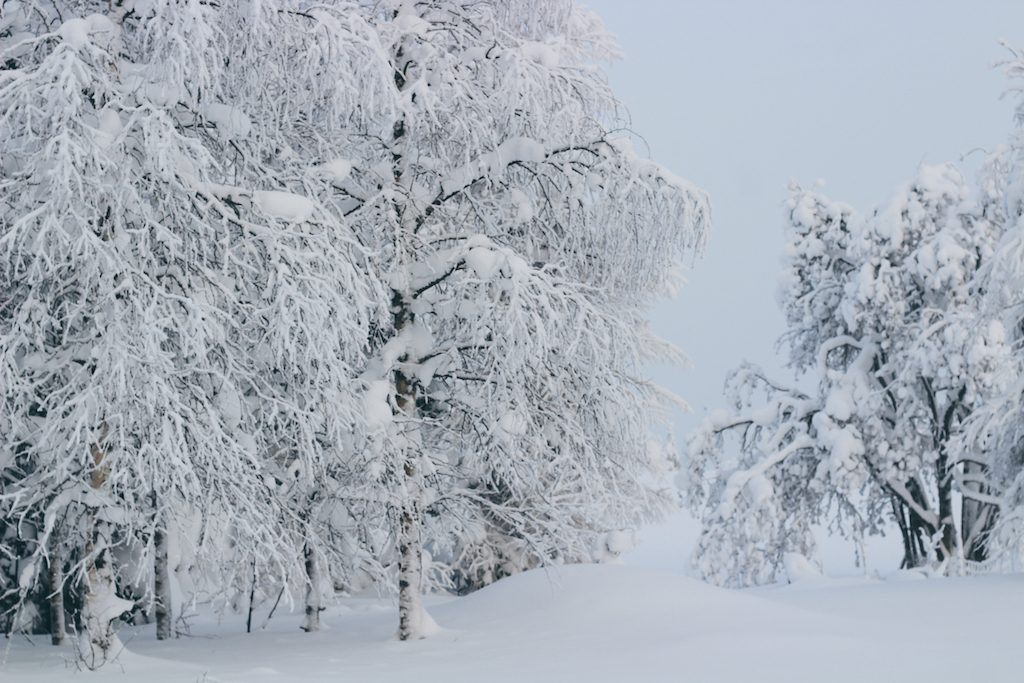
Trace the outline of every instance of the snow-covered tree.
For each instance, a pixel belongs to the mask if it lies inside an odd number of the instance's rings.
[[[236,562],[211,573],[222,584],[247,566],[246,581],[262,571],[293,580],[304,575],[303,547],[323,556],[329,548],[309,509],[293,507],[283,472],[301,480],[305,496],[323,486],[322,472],[344,470],[345,444],[359,433],[362,413],[352,366],[361,361],[377,296],[369,264],[346,224],[334,185],[343,127],[376,88],[361,66],[374,52],[359,12],[344,3],[321,8],[301,2],[37,2],[4,2],[0,35],[0,245],[3,291],[0,306],[0,384],[3,390],[0,511],[7,527],[32,527],[16,584],[4,587],[16,606],[59,568],[86,592],[79,621],[87,664],[101,664],[118,648],[112,624],[131,607],[122,587],[141,576],[145,595],[167,590],[166,537],[197,511],[203,522],[194,543],[221,558],[223,539],[232,538]],[[169,595],[157,595],[160,635],[169,634]],[[127,553],[146,558],[136,567],[119,566],[115,558]]]
[[[830,491],[816,477],[822,453],[812,419],[820,410],[820,402],[798,389],[774,383],[756,366],[746,365],[735,370],[726,383],[726,393],[732,402],[733,411],[719,411],[707,419],[688,440],[686,476],[688,501],[705,523],[693,556],[704,578],[722,585],[741,586],[773,582],[785,566],[788,553],[811,557],[815,548],[812,527],[828,513]],[[735,447],[725,448],[729,436],[735,436]]]
[[[401,639],[420,637],[429,629],[419,594],[432,583],[452,580],[476,586],[527,566],[587,558],[610,535],[669,504],[673,493],[661,483],[648,443],[653,408],[665,397],[642,377],[644,362],[669,350],[650,335],[643,317],[648,302],[662,291],[678,258],[701,244],[709,212],[703,194],[636,154],[621,131],[622,112],[598,65],[613,53],[613,45],[594,15],[567,1],[476,2],[444,0],[414,3],[383,0],[373,5],[372,20],[391,81],[393,106],[374,128],[349,130],[354,155],[341,189],[352,197],[352,221],[390,289],[389,316],[372,336],[372,356],[364,373],[366,410],[374,435],[368,456],[393,526],[397,555]]]
[[[787,267],[780,297],[790,330],[783,337],[791,365],[812,389],[804,391],[775,385],[760,373],[745,371],[737,385],[736,414],[712,415],[690,439],[689,456],[691,505],[704,516],[705,529],[696,561],[705,574],[722,582],[753,583],[775,579],[788,553],[807,554],[813,550],[812,524],[836,526],[855,538],[877,531],[886,520],[896,521],[902,536],[905,567],[932,562],[951,571],[957,562],[985,558],[986,538],[997,513],[986,476],[990,463],[957,447],[965,421],[1001,384],[1009,369],[1004,327],[995,319],[979,324],[977,272],[989,261],[1004,229],[987,194],[971,192],[958,171],[948,166],[927,166],[882,209],[866,217],[814,193],[795,188],[789,202]],[[738,455],[723,442],[729,433],[738,435]],[[764,389],[765,399],[758,403],[754,392]]]
[[[1024,283],[1024,236],[1019,218],[1024,214],[1024,131],[1024,102],[1019,101],[1016,111],[1017,129],[1007,143],[989,156],[980,176],[979,190],[987,200],[994,220],[1005,226],[1005,234],[988,266],[981,271],[979,288],[983,294],[980,309],[980,321],[996,321],[1006,330],[1007,342],[1012,348],[1012,371],[1007,371],[999,390],[973,415],[961,440],[963,451],[977,454],[986,466],[968,494],[997,512],[986,542],[992,566],[1016,569],[1024,557],[1024,412],[1021,407],[1024,396],[1024,356],[1020,353],[1024,340],[1024,301],[1021,294]],[[1011,49],[1009,59],[1002,65],[1011,83],[1010,91],[1019,96],[1024,82],[1024,51]]]
[[[362,587],[397,572],[402,639],[423,635],[428,624],[419,596],[429,586],[474,587],[537,564],[591,559],[621,549],[622,531],[672,504],[665,450],[651,443],[652,429],[669,397],[643,377],[646,362],[675,352],[648,332],[644,317],[649,302],[672,286],[676,261],[700,248],[709,216],[704,194],[632,151],[623,113],[600,68],[615,48],[595,16],[567,0],[375,2],[116,0],[10,0],[0,14],[0,428],[11,435],[0,451],[0,501],[5,537],[19,540],[0,560],[12,579],[3,589],[12,610],[47,597],[62,617],[60,581],[83,603],[67,606],[89,664],[103,663],[117,648],[114,624],[124,612],[153,610],[160,638],[170,635],[175,586],[252,608],[262,596],[305,585],[306,630],[316,630],[325,590]]]

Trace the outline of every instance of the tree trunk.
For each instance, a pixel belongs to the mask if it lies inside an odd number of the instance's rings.
[[[307,584],[305,598],[305,615],[303,623],[300,628],[307,632],[320,631],[320,613],[324,610],[322,584],[318,559],[314,551],[308,543],[304,548],[304,558]]]
[[[401,464],[398,476],[401,482],[397,540],[398,544],[399,622],[398,638],[403,641],[427,636],[425,625],[431,622],[422,605],[423,573],[421,535],[421,490],[414,450],[419,447],[418,439],[407,433],[403,437]],[[400,370],[394,370],[394,381],[396,405],[400,414],[412,421],[417,417],[415,387],[412,379]],[[396,333],[400,334],[405,327],[413,322],[414,315],[399,292],[395,292],[393,299]],[[399,361],[408,360],[404,355]]]
[[[255,601],[257,581],[257,565],[255,557],[252,562],[252,579],[249,596],[249,603],[246,624],[246,633],[252,633],[252,620],[255,608]]]
[[[153,541],[154,547],[154,613],[156,624],[156,636],[159,641],[172,638],[172,607],[169,571],[167,529],[158,524],[154,531]]]
[[[422,448],[416,433],[417,410],[415,380],[397,368],[393,374],[393,386],[397,415],[404,420],[403,428],[410,430],[402,434],[400,451],[396,456],[394,473],[400,499],[397,506],[397,527],[399,603],[399,621],[398,638],[403,641],[425,637],[428,633],[427,626],[433,623],[422,604],[423,576],[421,537],[422,492],[417,465],[417,449]],[[393,183],[397,189],[409,184],[405,191],[397,193],[392,205],[398,229],[396,244],[397,266],[400,272],[411,261],[412,239],[416,232],[417,217],[407,213],[405,204],[396,198],[412,192],[411,183],[405,180],[408,163],[406,159],[407,131],[404,112],[393,123],[391,148]],[[411,304],[413,296],[402,288],[392,289],[391,311],[396,338],[416,320]],[[405,75],[409,66],[415,62],[399,44],[392,58],[394,84],[399,93],[405,93],[408,84]],[[400,364],[409,361],[408,354],[403,354],[398,360]]]
[[[952,473],[949,468],[947,456],[944,445],[940,445],[938,459],[936,463],[936,473],[938,488],[939,545],[936,549],[938,562],[948,564],[955,557],[957,546],[957,533],[953,510],[953,500]]]
[[[906,568],[920,567],[926,563],[932,543],[932,537],[935,531],[933,524],[925,519],[906,501],[900,501],[901,507],[906,510],[907,520],[906,524],[910,543],[909,550],[909,555],[905,558]],[[919,509],[927,510],[929,506],[927,499],[915,479],[910,478],[904,486]]]
[[[418,639],[427,636],[425,626],[430,622],[422,604],[423,575],[421,534],[421,499],[420,484],[412,450],[417,444],[411,439],[403,445],[404,456],[400,474],[402,482],[398,521],[398,541],[399,627],[398,640]],[[395,371],[396,403],[401,413],[414,418],[416,409],[414,389],[410,380],[400,371]]]
[[[976,500],[964,494],[961,505],[961,533],[964,557],[968,561],[980,563],[987,559],[987,549],[986,545],[987,535],[995,520],[997,512],[995,507],[987,503]],[[966,492],[988,493],[985,486],[976,479],[985,473],[985,468],[982,464],[968,460],[964,464],[964,480],[963,487]]]
[[[91,540],[87,548],[87,553],[92,555],[86,575],[85,597],[82,616],[85,630],[85,640],[81,653],[86,666],[91,669],[96,669],[112,659],[122,647],[114,629],[115,621],[133,605],[117,596],[111,555],[109,549],[108,526],[102,522],[96,522]]]
[[[64,599],[63,594],[64,583],[63,568],[63,559],[56,549],[51,553],[48,563],[48,586],[50,593],[48,597],[51,638],[51,643],[56,646],[64,645],[66,632]]]
[[[890,501],[894,517],[899,527],[903,544],[903,559],[900,566],[901,569],[910,569],[917,566],[919,560],[915,546],[914,532],[908,519],[907,511],[907,507],[896,495],[890,496]]]
[[[422,588],[423,580],[422,553],[420,545],[418,510],[414,504],[407,504],[401,508],[399,523],[399,627],[398,636],[399,640],[408,640],[421,638],[425,636],[424,626],[426,617],[422,602]],[[405,469],[408,476],[411,469],[408,465]]]
[[[97,669],[114,657],[122,648],[114,628],[115,621],[132,607],[132,603],[117,596],[110,546],[110,529],[107,523],[99,519],[97,513],[93,510],[90,536],[85,549],[88,560],[85,578],[85,593],[82,615],[84,632],[79,651],[80,658],[89,669]],[[90,448],[94,466],[90,474],[90,487],[95,490],[101,490],[107,477],[103,451],[99,444],[95,444]],[[106,438],[105,426],[101,432],[100,443]]]

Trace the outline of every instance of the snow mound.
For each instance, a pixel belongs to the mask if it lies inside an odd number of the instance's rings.
[[[788,579],[792,583],[803,581],[815,580],[822,579],[822,572],[810,562],[807,557],[799,553],[791,552],[784,554],[783,561]]]

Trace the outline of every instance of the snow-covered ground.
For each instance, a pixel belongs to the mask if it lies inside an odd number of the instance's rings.
[[[621,565],[563,567],[555,571],[535,571],[502,581],[471,596],[432,603],[431,612],[443,630],[427,640],[405,643],[394,641],[395,609],[384,601],[348,599],[330,608],[325,619],[331,629],[314,635],[298,631],[299,616],[276,616],[266,630],[246,636],[237,617],[220,625],[197,622],[192,637],[156,642],[149,628],[137,634],[121,631],[129,651],[104,672],[77,674],[87,681],[213,681],[257,683],[264,681],[488,681],[584,681],[795,682],[976,681],[989,683],[1022,681],[1020,633],[1024,632],[1024,575],[909,580],[913,575],[897,575],[889,579],[825,579],[745,591],[718,589],[679,574]],[[18,639],[11,646],[0,680],[49,682],[74,676],[72,652]]]

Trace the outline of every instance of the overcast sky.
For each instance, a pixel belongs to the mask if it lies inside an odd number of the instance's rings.
[[[774,299],[782,245],[782,207],[789,179],[808,186],[821,179],[829,196],[866,209],[884,201],[924,163],[958,161],[972,150],[1002,143],[1012,127],[1012,102],[999,99],[1006,83],[992,65],[1007,55],[998,40],[1024,47],[1024,0],[904,0],[785,0],[585,0],[619,39],[625,58],[611,68],[611,82],[632,113],[634,129],[648,141],[651,157],[706,189],[712,198],[714,225],[708,252],[694,267],[681,297],[657,308],[655,329],[683,348],[696,366],[691,370],[658,369],[659,379],[693,405],[693,415],[679,418],[683,432],[707,409],[722,406],[721,387],[726,372],[744,358],[778,369],[773,347],[783,324]]]

